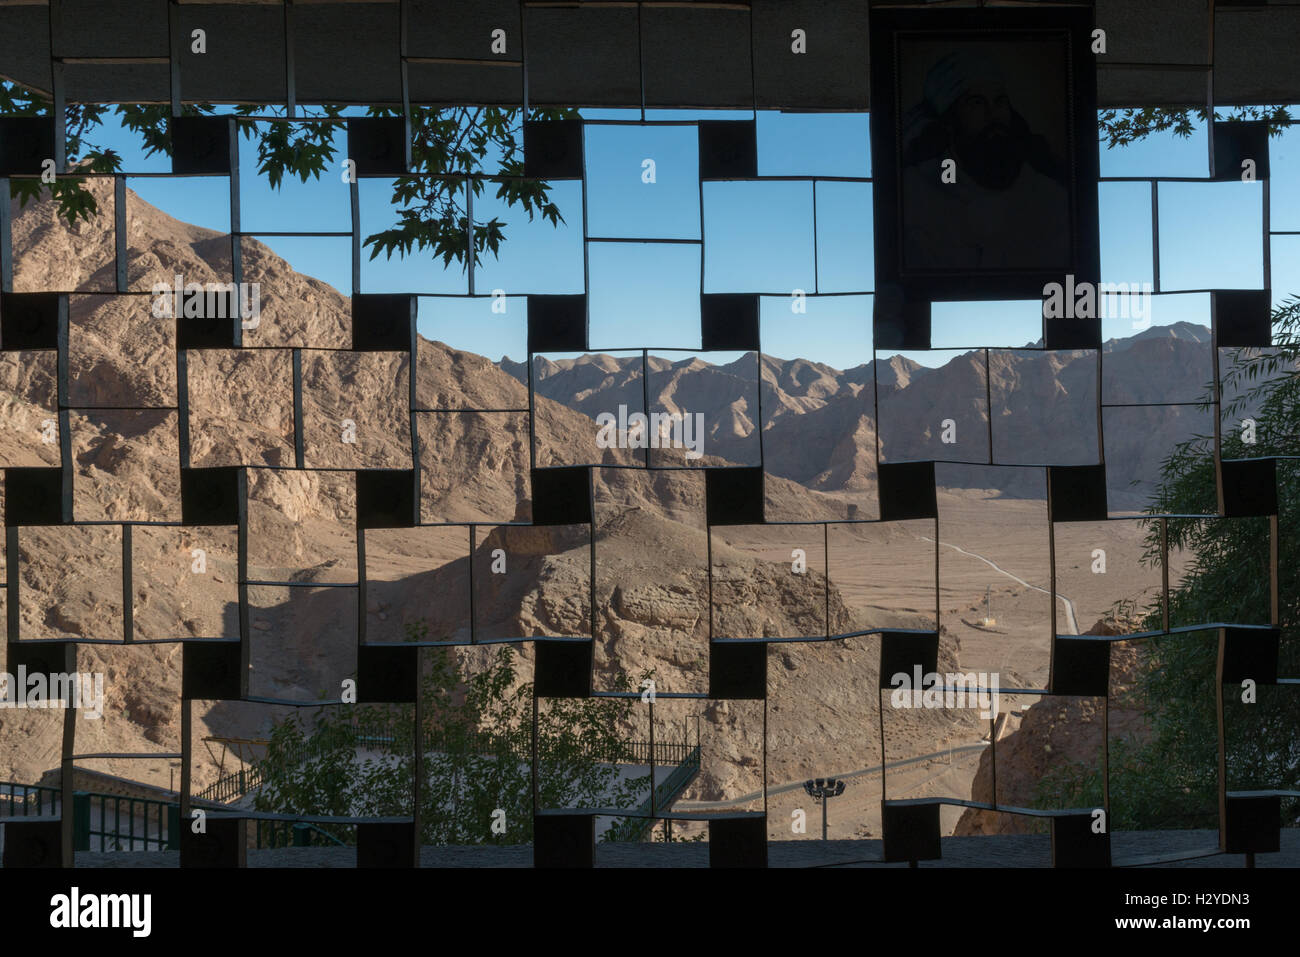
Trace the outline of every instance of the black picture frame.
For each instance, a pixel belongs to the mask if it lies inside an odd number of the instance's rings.
[[[871,101],[870,124],[874,188],[876,297],[903,304],[941,301],[1042,299],[1047,283],[1063,283],[1070,273],[1076,282],[1100,282],[1098,202],[1099,169],[1095,56],[1091,53],[1093,14],[1089,7],[935,10],[882,9],[871,12]],[[1039,116],[1047,116],[1057,138],[1036,133],[1033,138],[1049,148],[1040,154],[1059,161],[1049,165],[1050,183],[1065,188],[1061,200],[1069,222],[1062,223],[1064,250],[1056,246],[1053,230],[1051,248],[1064,256],[1032,249],[1022,263],[1012,263],[1006,248],[980,246],[976,255],[991,262],[961,262],[968,250],[954,242],[948,251],[923,264],[907,252],[921,248],[912,229],[919,217],[925,224],[951,230],[957,225],[906,207],[904,150],[922,136],[905,141],[905,113],[914,132],[920,107],[933,114],[926,122],[936,126],[954,115],[934,113],[934,103],[944,100],[924,94],[921,103],[909,107],[902,98],[918,89],[917,77],[928,59],[930,72],[941,71],[945,43],[956,56],[991,64],[1002,76],[998,55],[1014,68],[1019,83],[1005,83],[1015,121],[1035,132],[1013,107],[1016,91],[1032,89]],[[1008,57],[1013,44],[1024,43],[1031,56],[1027,66]],[[1031,208],[1034,197],[1056,195],[1040,187],[1038,193],[1020,193],[1018,210]],[[1051,117],[1052,90],[1060,88],[1060,118]],[[914,169],[917,156],[929,148],[927,141],[908,154]],[[1042,84],[1027,84],[1025,77],[1035,78],[1044,73]],[[936,185],[941,160],[934,160]],[[1043,220],[1054,212],[1044,206]],[[1028,161],[1015,169],[1029,171]],[[1034,244],[1020,240],[1026,250]]]

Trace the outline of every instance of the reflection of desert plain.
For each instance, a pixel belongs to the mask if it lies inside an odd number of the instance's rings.
[[[940,536],[939,573],[943,644],[956,653],[954,672],[985,674],[1005,688],[1040,689],[1047,687],[1051,635],[1046,501],[1003,499],[969,489],[939,491]],[[1144,607],[1160,597],[1161,577],[1159,567],[1142,568],[1144,525],[1135,521],[1056,526],[1058,633],[1073,633],[1070,604],[1080,631],[1087,631],[1120,600]],[[976,712],[939,712],[940,721],[920,722],[913,711],[889,710],[889,691],[885,692],[885,752],[887,793],[890,799],[930,797],[971,798],[972,779],[989,742],[990,722],[972,719]],[[865,548],[839,561],[832,543],[832,580],[852,610],[879,627],[882,622],[908,627],[934,627],[933,522],[905,522],[918,547],[898,561],[872,561]],[[870,760],[854,765],[802,755],[805,770],[788,780],[769,777],[769,810],[772,839],[791,836],[787,822],[796,807],[808,811],[808,837],[820,837],[820,810],[798,785],[802,778],[850,775],[844,795],[830,801],[829,837],[880,836],[880,746],[874,715],[868,735],[860,731],[850,753]],[[1000,741],[1018,729],[1021,709],[1043,700],[1040,695],[1000,695],[999,712],[1009,716],[998,726]],[[845,667],[830,654],[808,662],[807,671],[834,683]],[[951,833],[964,809],[945,805],[940,813],[944,833]],[[754,553],[773,561],[788,560],[789,551],[776,544]],[[1171,583],[1176,584],[1185,559],[1178,552],[1171,556]],[[1106,572],[1101,572],[1094,549],[1104,549]],[[877,655],[876,638],[861,641]],[[991,601],[993,624],[985,625]],[[805,707],[819,709],[815,699]]]

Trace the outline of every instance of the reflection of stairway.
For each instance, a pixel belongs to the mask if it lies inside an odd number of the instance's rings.
[[[604,833],[605,840],[613,842],[641,842],[657,821],[651,815],[652,807],[656,814],[670,810],[673,803],[685,790],[700,770],[701,755],[700,746],[696,744],[664,781],[654,788],[653,794],[640,804],[633,813],[639,816],[626,818],[620,823],[612,826]]]
[[[228,803],[237,801],[258,788],[263,780],[265,768],[261,762],[249,760],[241,752],[238,756],[245,764],[237,770],[221,777],[206,789],[194,795],[195,800]],[[353,746],[364,740],[354,728],[346,727],[335,731],[314,734],[295,752],[288,757],[292,764],[302,764],[326,751],[342,746]],[[236,742],[245,745],[258,745],[265,747],[269,742],[263,740],[227,739],[212,737],[203,740],[221,743]]]

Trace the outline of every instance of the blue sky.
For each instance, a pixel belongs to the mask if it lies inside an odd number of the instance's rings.
[[[782,358],[806,357],[843,369],[871,360],[872,184],[819,182],[803,180],[704,184],[702,210],[694,127],[668,126],[588,126],[586,138],[588,235],[591,335],[593,350],[635,346],[699,350],[700,229],[705,237],[702,284],[706,292],[761,292],[763,351]],[[475,272],[476,300],[451,299],[468,291],[467,276],[457,263],[447,269],[426,254],[362,261],[361,292],[419,292],[421,334],[494,359],[524,357],[526,293],[575,293],[583,291],[582,184],[565,180],[551,185],[565,222],[557,228],[489,196],[476,198],[475,218],[499,217],[507,225],[499,259],[488,258]],[[1259,288],[1262,284],[1261,183],[1162,183],[1159,191],[1162,289]],[[760,114],[757,120],[760,176],[870,176],[870,150],[867,114]],[[241,136],[241,206],[243,231],[345,232],[351,227],[348,190],[335,169],[320,179],[285,181],[277,192],[256,171],[255,148]],[[1101,183],[1102,281],[1138,283],[1152,280],[1149,184]],[[1039,303],[942,303],[932,310],[935,350],[980,346],[1019,347],[1040,336]],[[1100,149],[1102,176],[1206,176],[1206,132],[1200,124],[1188,140],[1165,133],[1119,150]],[[127,181],[142,198],[179,219],[222,231],[230,229],[229,191],[224,178],[140,178]],[[261,239],[298,270],[351,293],[348,237],[265,237]],[[1300,231],[1300,129],[1270,141],[1272,229]],[[1272,239],[1274,299],[1300,291],[1300,235]],[[362,179],[360,189],[362,237],[393,224],[390,180]],[[1155,296],[1152,323],[1210,322],[1208,294]],[[92,141],[121,151],[126,173],[169,172],[169,159],[145,157],[127,133],[106,128]],[[737,114],[649,110],[649,120],[688,120]],[[1131,319],[1103,320],[1103,337],[1133,335]],[[588,119],[640,119],[637,111],[590,110]],[[506,315],[492,313],[488,296],[497,288],[507,294]],[[943,364],[951,355],[906,353],[926,365]],[[794,289],[805,290],[805,313],[791,310]],[[644,160],[654,159],[655,183],[643,182]],[[670,243],[601,242],[630,239],[682,240]]]

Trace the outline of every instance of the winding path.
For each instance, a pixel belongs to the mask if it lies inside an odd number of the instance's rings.
[[[960,553],[979,560],[988,565],[998,572],[1031,589],[1050,595],[1048,590],[1025,581],[1002,568],[992,561],[978,554],[968,551],[950,543],[939,543]],[[1079,634],[1077,621],[1072,601],[1059,593],[1057,597],[1065,604],[1069,620],[1070,634],[1075,635]],[[924,536],[915,536],[918,538],[932,544],[934,540]]]

